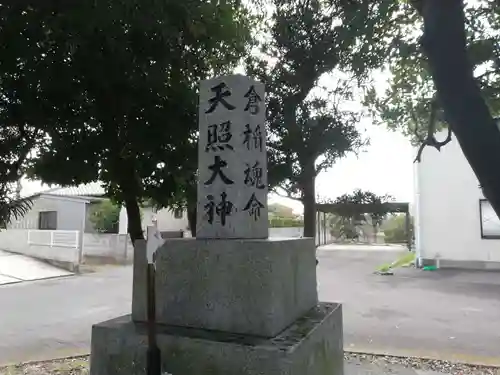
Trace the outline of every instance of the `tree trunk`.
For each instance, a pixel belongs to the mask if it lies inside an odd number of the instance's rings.
[[[139,199],[143,197],[139,178],[136,173],[134,162],[134,160],[118,159],[115,165],[116,174],[115,178],[119,183],[119,187],[121,191],[127,214],[128,223],[127,230],[134,247],[137,240],[144,240],[144,235],[142,227],[142,222],[141,213],[139,205]]]
[[[140,208],[136,198],[131,196],[130,197],[126,197],[124,201],[126,209],[128,221],[128,228],[127,228],[132,244],[135,245],[136,240],[144,240],[144,236],[142,226]]]
[[[304,237],[315,237],[316,231],[316,215],[315,176],[314,165],[309,165],[303,168],[305,177],[301,185],[302,195],[302,201],[304,208]]]
[[[187,209],[187,214],[189,226],[191,233],[192,237],[196,237],[196,233],[197,215],[197,203],[196,201],[194,202],[188,202]]]
[[[372,223],[373,235],[373,243],[376,244],[377,244],[378,227],[378,224],[376,223]]]
[[[461,147],[463,152],[479,181],[485,196],[490,202],[496,213],[500,216],[500,157],[500,132],[482,96],[473,74],[473,68],[467,56],[465,26],[465,18],[462,0],[420,0],[413,3],[424,20],[424,34],[421,41],[424,52],[427,56],[431,72],[441,106],[444,110],[446,119]]]

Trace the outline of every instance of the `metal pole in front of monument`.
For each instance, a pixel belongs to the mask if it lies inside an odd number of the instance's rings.
[[[161,375],[161,352],[157,344],[156,315],[156,305],[155,276],[156,272],[155,261],[155,254],[157,250],[163,243],[160,233],[155,225],[147,227],[147,242],[146,246],[147,264],[147,281],[146,283],[147,293],[146,297],[147,301],[147,329],[148,343],[146,369],[146,375]]]

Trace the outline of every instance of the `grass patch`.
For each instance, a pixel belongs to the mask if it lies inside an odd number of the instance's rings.
[[[414,252],[409,252],[404,255],[400,257],[390,264],[388,263],[381,265],[376,271],[384,273],[389,271],[400,267],[404,267],[408,266],[414,262],[415,258],[416,257]]]

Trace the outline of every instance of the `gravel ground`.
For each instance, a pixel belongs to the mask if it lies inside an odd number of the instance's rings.
[[[0,375],[75,375],[87,375],[89,372],[89,365],[88,356],[83,357],[73,358],[66,359],[31,363],[5,367],[0,369]]]
[[[397,365],[418,370],[442,372],[446,374],[463,375],[469,374],[480,375],[500,375],[500,368],[472,366],[447,362],[414,358],[406,358],[386,356],[377,356],[365,354],[350,353],[346,352],[344,356],[346,362],[352,362],[374,365],[381,369],[381,373],[395,373],[390,371],[391,367]],[[82,357],[25,364],[0,368],[0,375],[88,375],[88,356]]]
[[[500,368],[468,365],[443,361],[432,360],[416,358],[386,356],[363,354],[345,352],[344,357],[346,362],[357,362],[371,364],[381,368],[389,368],[393,365],[400,365],[417,370],[432,371],[448,374],[461,375],[471,374],[476,375],[500,375]]]

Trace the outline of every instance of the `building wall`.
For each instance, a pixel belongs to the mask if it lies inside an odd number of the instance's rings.
[[[421,163],[415,166],[415,204],[413,208],[416,215],[415,219],[417,255],[425,259],[447,259],[457,261],[500,261],[500,240],[490,239],[481,239],[481,221],[479,207],[479,200],[484,198],[478,182],[472,170],[464,156],[457,142],[454,140],[442,148],[440,153],[435,148],[426,147],[423,153]],[[445,139],[446,132],[442,132],[436,138]]]
[[[14,221],[7,227],[11,229],[38,229],[39,211],[57,211],[57,230],[81,230],[83,223],[83,217],[86,200],[70,199],[63,197],[41,195],[33,199],[33,205],[30,211],[21,219]]]
[[[173,211],[166,209],[161,209],[155,214],[152,208],[148,207],[141,208],[142,214],[142,227],[145,231],[147,226],[152,224],[154,216],[157,218],[158,228],[161,231],[175,231],[179,230],[188,231],[188,225],[187,212],[184,211],[181,218],[176,218]],[[120,212],[119,233],[123,234],[127,233],[127,227],[128,223],[126,210],[123,205]]]

